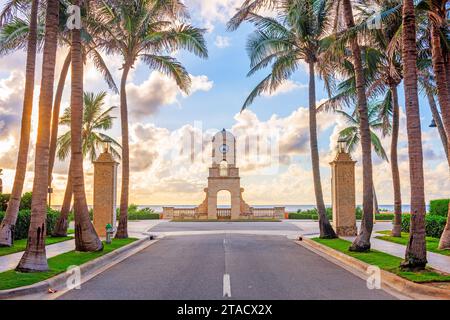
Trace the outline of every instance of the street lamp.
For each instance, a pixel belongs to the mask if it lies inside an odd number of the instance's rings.
[[[346,152],[347,140],[343,138],[339,138],[338,141],[338,152],[340,153],[344,153]]]
[[[433,117],[431,124],[428,126],[431,128],[436,128],[437,126],[436,122],[435,121]]]

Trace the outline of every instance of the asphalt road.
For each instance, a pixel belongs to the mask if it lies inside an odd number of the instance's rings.
[[[228,234],[204,235],[167,237],[83,284],[81,289],[70,291],[59,299],[193,299],[308,299],[394,299],[384,291],[367,289],[365,281],[332,263],[289,240],[285,237],[275,236]]]

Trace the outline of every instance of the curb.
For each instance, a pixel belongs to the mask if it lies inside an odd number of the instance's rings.
[[[393,290],[412,299],[423,300],[450,300],[450,290],[441,289],[412,282],[385,270],[381,270],[381,281],[382,289]],[[307,238],[303,238],[302,241],[296,241],[296,243],[312,251],[317,253],[316,251],[326,255],[331,261],[335,262],[336,260],[349,268],[366,275],[367,270],[370,265],[362,261],[347,255],[341,252],[325,246]]]
[[[60,274],[48,279],[32,285],[12,289],[4,290],[0,290],[0,300],[3,299],[15,298],[28,295],[48,292],[49,289],[65,284],[71,275],[64,272]],[[144,246],[148,242],[152,241],[150,237],[146,237],[109,253],[79,266],[82,274],[90,273],[108,265],[116,259],[130,251],[142,245],[144,250]]]

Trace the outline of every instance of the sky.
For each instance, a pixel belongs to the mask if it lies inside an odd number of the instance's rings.
[[[127,85],[130,119],[131,169],[130,202],[142,205],[165,205],[198,204],[203,200],[210,163],[210,138],[224,127],[236,136],[239,144],[250,139],[268,147],[266,153],[254,145],[237,154],[237,165],[240,169],[245,201],[255,205],[306,205],[315,203],[310,160],[308,117],[308,71],[305,64],[275,93],[257,98],[249,109],[241,113],[242,104],[255,85],[267,75],[268,69],[248,78],[249,60],[245,49],[246,41],[254,27],[246,24],[233,33],[226,30],[226,23],[243,0],[185,0],[192,17],[192,24],[206,29],[209,57],[206,61],[183,51],[174,53],[192,75],[192,88],[189,95],[183,94],[172,80],[138,62],[130,75]],[[19,139],[25,68],[25,52],[21,51],[0,58],[0,168],[4,169],[3,180],[4,192],[10,192],[12,186]],[[427,200],[449,196],[450,184],[447,164],[437,130],[429,127],[431,115],[427,101],[422,95],[420,99],[424,151],[425,187]],[[331,204],[330,163],[334,158],[338,132],[347,125],[345,120],[333,113],[319,113],[318,118],[318,130],[322,181],[325,203]],[[410,200],[409,171],[403,88],[400,88],[399,99],[402,107],[399,146],[399,163],[401,178],[403,203],[408,204]],[[374,183],[380,205],[394,204],[390,164],[374,156]],[[107,106],[119,106],[119,96],[108,90],[100,74],[88,63],[85,69],[85,91],[98,92],[103,90],[108,91]],[[39,54],[34,100],[33,131],[25,190],[32,190],[38,101],[42,59]],[[54,175],[54,204],[61,203],[67,179],[68,163],[57,161]],[[357,203],[362,203],[362,181],[361,152],[359,148],[353,155],[356,164],[356,191]],[[117,84],[120,80],[122,60],[117,56],[104,56]],[[93,165],[85,161],[85,177],[88,203],[92,203]],[[317,77],[317,104],[327,98],[322,81]],[[58,77],[67,49],[61,47],[58,52],[56,75]],[[61,110],[69,106],[70,83],[67,81]],[[115,119],[114,128],[107,133],[120,141],[119,119]],[[183,148],[192,136],[195,141],[195,157]],[[389,156],[390,137],[384,137],[382,141]],[[120,117],[116,109],[113,116]]]

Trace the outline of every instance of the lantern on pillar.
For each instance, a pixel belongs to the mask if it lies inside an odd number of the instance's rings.
[[[339,138],[338,141],[338,152],[340,153],[344,153],[346,152],[347,144],[347,140],[343,138]]]

